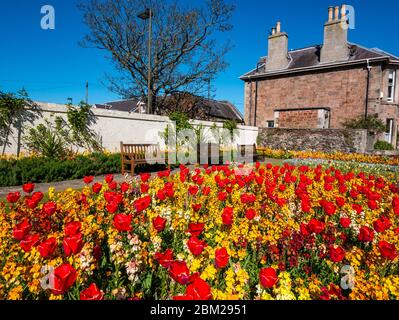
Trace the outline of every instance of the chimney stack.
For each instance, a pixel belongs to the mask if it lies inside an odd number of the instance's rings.
[[[347,60],[349,58],[348,35],[348,28],[345,27],[346,20],[346,5],[342,5],[341,9],[339,6],[334,8],[329,6],[328,13],[328,20],[325,24],[324,29],[324,43],[321,52],[320,63],[327,63]]]
[[[281,31],[281,23],[280,21],[275,25],[277,26],[272,28],[272,33],[268,39],[268,55],[266,65],[266,71],[270,71],[283,69],[287,67],[289,63],[288,54],[288,37],[287,33]]]

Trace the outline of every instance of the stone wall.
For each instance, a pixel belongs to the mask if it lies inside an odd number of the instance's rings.
[[[355,130],[333,129],[281,129],[277,128],[273,129],[265,128],[259,128],[258,146],[285,150],[315,151],[332,152],[338,151],[348,153],[365,153],[367,150],[367,143],[368,137],[367,130]]]
[[[136,144],[160,144],[161,148],[164,147],[164,141],[161,137],[170,122],[169,117],[124,112],[98,109],[92,109],[96,118],[96,122],[91,129],[100,136],[103,147],[110,152],[118,152],[120,149],[120,142]],[[42,116],[33,123],[25,123],[24,128],[34,127],[41,123],[44,123],[45,119],[51,122],[57,117],[66,118],[67,109],[65,105],[38,102],[37,105],[39,106]],[[237,126],[238,132],[233,143],[243,145],[252,145],[256,143],[259,128],[246,126]],[[9,140],[11,145],[6,148],[6,154],[17,154],[18,146],[22,152],[26,152],[23,145],[23,133],[19,134],[14,130],[10,136]],[[222,128],[224,123],[218,123],[206,121],[197,121],[195,120],[191,122],[195,127],[202,126],[204,139],[214,142],[210,130],[214,126]]]

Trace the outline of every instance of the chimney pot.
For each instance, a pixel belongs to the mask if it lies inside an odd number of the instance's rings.
[[[339,14],[340,8],[341,7],[337,6],[335,8],[335,21],[338,21],[339,19]]]
[[[277,22],[276,31],[277,33],[281,33],[281,22],[279,21]]]
[[[276,33],[276,28],[273,27],[272,30],[272,35],[275,35]]]
[[[328,9],[328,22],[332,22],[333,21],[334,7],[330,6]]]

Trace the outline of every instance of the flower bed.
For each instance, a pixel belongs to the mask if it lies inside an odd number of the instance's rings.
[[[177,174],[171,176],[170,171],[160,172],[155,179],[144,173],[137,182],[117,184],[109,174],[103,184],[92,184],[92,177],[85,177],[86,186],[82,191],[69,190],[56,194],[50,189],[48,202],[42,204],[42,193],[34,193],[34,186],[28,183],[21,192],[7,195],[8,203],[0,204],[0,299],[280,299],[399,299],[399,270],[398,263],[399,233],[399,188],[383,178],[303,166],[263,166],[258,164],[253,168],[231,168],[224,166],[199,168],[191,172],[183,166]]]
[[[333,153],[329,153],[309,151],[291,151],[277,150],[266,148],[258,148],[258,154],[262,156],[270,158],[283,159],[291,159],[295,158],[302,159],[319,159],[328,160],[345,161],[359,163],[380,164],[394,166],[399,166],[399,156],[386,156],[378,155],[356,154],[351,154],[339,152]]]

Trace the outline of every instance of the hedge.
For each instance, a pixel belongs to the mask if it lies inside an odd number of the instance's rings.
[[[67,180],[80,179],[88,175],[99,175],[111,173],[118,173],[121,171],[120,164],[120,154],[114,154],[95,153],[88,155],[79,155],[72,159],[63,160],[55,159],[50,159],[42,157],[29,157],[18,159],[4,159],[0,160],[0,186],[14,186],[21,185],[28,182],[40,183],[49,182],[54,182]]]

